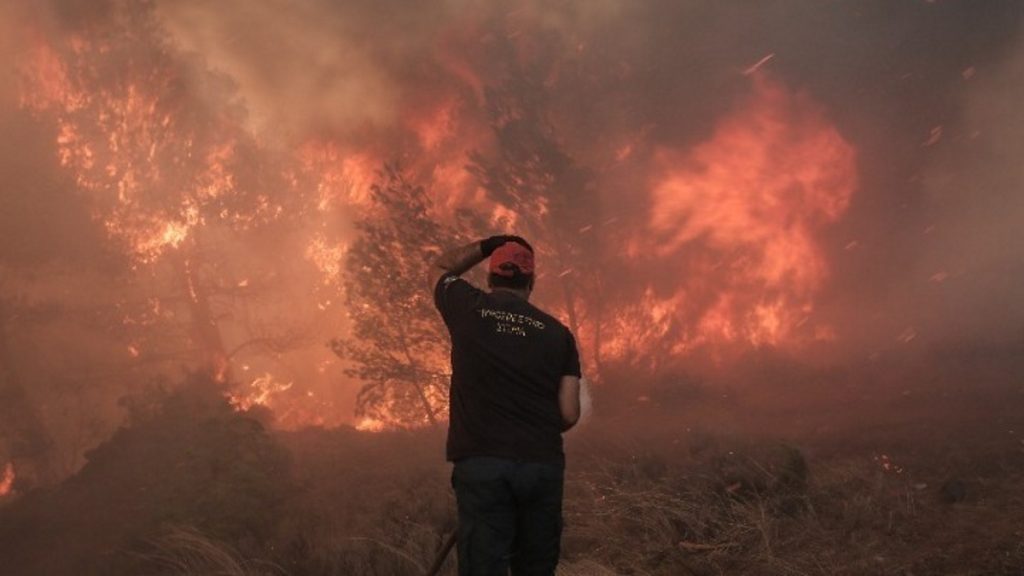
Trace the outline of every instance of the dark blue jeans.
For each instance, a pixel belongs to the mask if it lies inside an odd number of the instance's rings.
[[[508,576],[510,568],[513,576],[553,576],[558,562],[562,522],[561,512],[563,492],[564,464],[521,462],[497,458],[480,457],[460,460],[455,463],[452,478],[458,509],[458,563],[460,576]]]

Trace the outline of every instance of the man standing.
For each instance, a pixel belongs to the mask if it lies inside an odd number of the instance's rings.
[[[552,576],[556,569],[560,548],[564,461],[561,433],[575,425],[580,415],[580,365],[575,339],[564,325],[528,302],[534,283],[534,250],[525,240],[516,236],[495,236],[444,252],[436,264],[445,271],[436,284],[434,297],[452,340],[452,372],[447,457],[454,465],[452,480],[458,507],[458,560],[460,576],[508,576]],[[489,257],[488,293],[473,286],[459,276]]]

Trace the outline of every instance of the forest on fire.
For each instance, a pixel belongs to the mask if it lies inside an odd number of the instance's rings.
[[[0,5],[0,176],[0,574],[332,575],[425,573],[456,521],[443,445],[450,373],[448,337],[431,297],[437,255],[448,248],[494,234],[521,233],[537,250],[537,303],[576,333],[593,407],[566,439],[568,463],[562,574],[1022,574],[1024,567],[1024,247],[1021,240],[1024,135],[1024,9],[1015,1],[769,3],[453,0],[431,5],[400,1],[205,3],[198,0],[51,0]]]

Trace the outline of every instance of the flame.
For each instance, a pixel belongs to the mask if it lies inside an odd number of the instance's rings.
[[[678,329],[679,320],[676,314],[684,297],[683,292],[666,297],[660,297],[649,287],[637,302],[618,309],[618,313],[607,321],[607,331],[609,335],[601,344],[601,354],[605,359],[613,361],[627,361],[639,359],[651,369],[657,369],[666,355],[657,352],[672,353],[671,344],[669,350],[664,349],[665,343],[669,342]]]
[[[342,269],[342,263],[346,249],[346,245],[337,243],[331,243],[324,235],[320,234],[313,237],[305,252],[305,257],[315,265],[321,274],[321,282],[325,285],[337,285],[340,281]]]
[[[387,422],[369,417],[363,417],[353,426],[358,430],[368,432],[381,432],[389,428],[389,426]]]
[[[630,360],[641,356],[653,363],[709,345],[788,346],[801,337],[827,342],[839,338],[834,328],[815,317],[815,297],[828,280],[828,266],[816,235],[844,215],[856,185],[855,155],[814,100],[766,77],[773,53],[742,71],[752,84],[750,96],[719,122],[706,141],[690,149],[662,148],[653,159],[649,227],[622,243],[628,255],[656,255],[660,271],[682,269],[670,282],[641,284],[627,303],[610,301],[598,349],[606,360]],[[38,40],[25,53],[21,106],[53,123],[56,158],[75,181],[108,236],[122,242],[134,263],[153,264],[173,251],[182,251],[190,302],[198,302],[204,285],[194,280],[191,253],[212,225],[240,231],[277,218],[286,208],[273,197],[255,190],[243,208],[230,200],[251,192],[240,167],[250,150],[241,120],[202,101],[203,114],[192,115],[187,96],[168,96],[196,83],[141,30],[119,29],[96,37],[68,36],[53,44]],[[455,211],[470,208],[496,231],[513,231],[532,216],[544,216],[554,209],[545,198],[525,198],[521,205],[501,206],[488,199],[465,166],[468,151],[488,150],[493,134],[482,118],[486,105],[484,69],[471,50],[477,36],[467,27],[438,47],[438,63],[452,85],[413,95],[399,113],[397,151],[335,141],[321,135],[284,156],[283,179],[292,191],[310,192],[307,214],[314,221],[302,238],[286,244],[318,270],[320,285],[309,294],[325,312],[340,298],[347,230],[338,231],[334,217],[350,222],[372,207],[371,189],[382,161],[397,153],[413,180],[427,184],[439,219],[455,218]],[[231,393],[232,404],[243,410],[258,406],[274,407],[280,420],[307,423],[322,421],[327,404],[266,372]],[[613,148],[616,164],[646,163],[646,128]],[[111,75],[111,64],[138,47],[145,52],[148,69],[137,65]],[[551,274],[570,281],[586,270],[563,263]],[[366,417],[355,427],[378,431],[394,423]],[[446,353],[423,361],[440,372],[450,364]],[[582,234],[617,221],[612,218],[575,228]],[[150,345],[133,342],[127,352],[134,358]],[[164,315],[156,298],[147,324]],[[578,312],[589,322],[591,309],[584,301]],[[217,374],[227,376],[227,358],[222,358]],[[444,397],[430,396],[430,404],[443,408]],[[277,166],[258,157],[256,169]],[[599,340],[591,334],[581,334],[581,343]],[[250,282],[231,280],[240,289]]]
[[[441,104],[430,114],[423,117],[414,118],[409,121],[410,127],[416,134],[422,148],[426,150],[435,150],[441,145],[456,135],[456,117],[458,110],[458,102],[452,98]]]
[[[271,403],[275,396],[279,395],[293,388],[294,382],[282,382],[275,379],[273,375],[268,372],[254,379],[241,390],[229,394],[229,400],[233,406],[241,410],[248,410],[256,405],[270,407]]]
[[[311,390],[307,390],[303,393],[296,393],[296,381],[282,381],[270,372],[266,372],[243,385],[237,387],[226,395],[230,403],[236,410],[246,411],[256,407],[263,407],[272,410],[275,425],[283,428],[290,429],[308,426],[321,426],[327,423],[337,423],[339,415],[337,407],[329,400],[322,398]],[[242,371],[248,371],[250,367],[245,365]]]
[[[514,210],[502,205],[498,204],[493,207],[490,214],[489,224],[496,229],[514,230],[519,220],[519,214]]]
[[[0,497],[9,496],[13,491],[14,482],[16,478],[15,468],[14,467],[13,462],[9,462],[4,466],[2,475],[0,475]]]
[[[329,212],[333,207],[364,206],[369,205],[371,187],[376,178],[376,171],[380,164],[380,160],[366,151],[346,151],[334,142],[312,141],[305,144],[298,153],[298,161],[306,172],[313,175],[317,194],[317,209],[322,212]]]
[[[147,70],[128,69],[112,81],[106,78],[104,58],[126,47],[116,42],[135,42],[135,37],[99,40],[72,36],[56,46],[37,40],[22,65],[21,107],[53,120],[56,131],[56,154],[61,165],[73,176],[79,191],[94,200],[93,214],[111,238],[124,241],[131,256],[141,263],[153,263],[166,252],[181,247],[204,221],[203,210],[237,188],[229,166],[237,152],[233,129],[217,129],[217,122],[229,122],[226,118],[209,119],[212,126],[186,125],[175,113],[181,104],[167,94],[182,73],[159,59]],[[248,220],[272,211],[272,207],[257,205],[252,214],[220,213],[223,219]],[[209,128],[208,138],[202,140],[198,130]]]
[[[788,344],[813,315],[814,297],[828,278],[828,265],[816,238],[818,231],[842,217],[857,184],[854,150],[827,120],[822,110],[806,95],[796,93],[758,73],[753,73],[753,91],[745,103],[719,123],[709,139],[690,150],[661,150],[657,158],[660,169],[653,188],[650,220],[652,251],[665,260],[683,262],[676,292],[660,296],[647,292],[644,304],[649,311],[624,327],[640,333],[621,334],[605,347],[609,354],[624,354],[629,341],[671,336],[675,340],[668,348],[676,353],[704,344],[744,343],[755,346]],[[818,324],[811,333],[834,339],[834,331]]]

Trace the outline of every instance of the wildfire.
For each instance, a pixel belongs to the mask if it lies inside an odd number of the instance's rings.
[[[333,244],[322,234],[314,237],[306,249],[305,257],[313,263],[321,273],[322,283],[326,285],[337,284],[340,280],[342,269],[342,261],[346,248],[344,244]]]
[[[12,493],[14,482],[16,478],[15,470],[12,462],[9,462],[4,466],[2,475],[0,475],[0,497],[6,496]]]
[[[328,133],[302,137],[296,153],[280,153],[247,130],[233,93],[223,94],[167,43],[126,19],[96,33],[38,40],[25,54],[21,105],[51,127],[56,159],[74,181],[96,221],[137,267],[163,262],[185,302],[169,299],[165,313],[156,299],[153,311],[124,323],[141,327],[178,314],[202,363],[215,365],[217,377],[231,379],[230,353],[243,323],[230,307],[278,280],[275,275],[259,281],[254,269],[223,272],[238,254],[224,247],[248,249],[240,234],[266,222],[281,223],[280,249],[314,269],[310,299],[321,312],[338,307],[346,249],[352,241],[352,223],[376,209],[370,191],[384,160],[400,159],[410,181],[424,185],[432,201],[432,219],[455,222],[472,211],[471,225],[499,231],[520,231],[559,213],[559,197],[524,193],[500,202],[486,192],[480,175],[466,169],[467,157],[495,153],[495,131],[488,121],[488,82],[502,82],[500,73],[485,81],[478,72],[484,64],[460,47],[477,42],[474,35],[451,38],[457,48],[440,47],[436,57],[448,81],[428,91],[411,91],[381,145],[370,128],[357,142],[338,139]],[[574,318],[583,349],[607,360],[670,358],[704,346],[785,346],[801,340],[836,340],[836,330],[815,316],[815,297],[827,281],[829,269],[817,235],[844,215],[856,185],[855,154],[813,100],[765,76],[775,55],[768,54],[742,72],[751,84],[750,94],[722,119],[705,141],[689,149],[661,147],[649,158],[651,130],[644,128],[621,138],[614,154],[616,164],[649,166],[650,211],[639,231],[623,243],[629,256],[653,255],[658,277],[609,290],[607,301],[581,279],[612,252],[578,264],[568,250],[550,270],[552,286],[560,286],[567,303],[552,308]],[[314,421],[325,405],[267,373],[241,386],[230,397],[239,410],[268,405]],[[595,237],[626,214],[600,214],[591,222],[570,222],[572,230]],[[450,361],[442,346],[422,362],[440,374]],[[150,357],[149,339],[125,343],[131,358]],[[377,431],[393,423],[365,417],[356,428]],[[442,409],[446,399],[432,392],[426,403]],[[550,179],[540,162],[536,179]],[[145,10],[126,2],[117,10]],[[554,230],[530,230],[541,238]],[[567,156],[589,157],[567,149]]]
[[[382,432],[388,428],[388,423],[380,420],[368,417],[364,417],[358,421],[354,427],[358,430],[366,432]]]
[[[235,130],[215,128],[225,118],[184,118],[179,107],[188,105],[168,96],[181,74],[168,60],[157,57],[151,68],[126,70],[112,78],[105,73],[104,60],[119,52],[135,50],[134,38],[128,32],[124,38],[103,40],[74,36],[54,46],[38,40],[22,66],[21,107],[53,120],[56,130],[56,153],[61,165],[73,176],[79,191],[94,201],[93,217],[101,223],[109,236],[125,243],[135,260],[151,264],[167,251],[180,247],[198,226],[204,224],[203,210],[235,191],[236,182],[229,166],[236,156]],[[239,214],[222,208],[220,218],[236,220],[258,216],[260,206],[251,214]]]
[[[292,388],[294,382],[282,382],[275,379],[272,374],[266,373],[251,381],[243,390],[229,394],[229,399],[234,406],[241,410],[248,410],[255,406],[269,406],[274,397]]]
[[[421,146],[427,150],[432,150],[451,138],[455,135],[455,126],[458,103],[452,99],[438,106],[431,115],[424,117],[411,119],[409,123],[417,135]]]
[[[193,208],[184,211],[184,219],[180,221],[157,218],[149,219],[148,223],[139,217],[133,225],[128,225],[117,217],[104,218],[104,227],[112,237],[129,237],[129,247],[136,259],[142,263],[152,263],[168,250],[175,249],[182,245],[198,222],[198,212]]]
[[[366,206],[370,201],[370,188],[375,179],[375,172],[380,164],[379,160],[368,153],[359,151],[346,151],[331,142],[308,142],[299,152],[298,159],[304,170],[314,176],[318,200],[317,209],[322,212],[327,212],[339,205],[344,207],[355,206]]]
[[[660,174],[653,185],[650,225],[659,259],[682,262],[676,291],[664,296],[649,290],[641,307],[648,311],[634,323],[620,317],[624,332],[611,340],[605,349],[611,356],[621,355],[641,341],[649,347],[652,339],[671,335],[670,351],[681,352],[702,344],[745,343],[756,346],[787,344],[814,313],[814,296],[828,277],[828,265],[815,237],[818,230],[842,217],[856,186],[855,153],[811,99],[753,71],[753,93],[733,113],[721,121],[709,139],[691,150],[664,150],[659,153]],[[834,335],[829,327],[818,325],[808,333]]]

